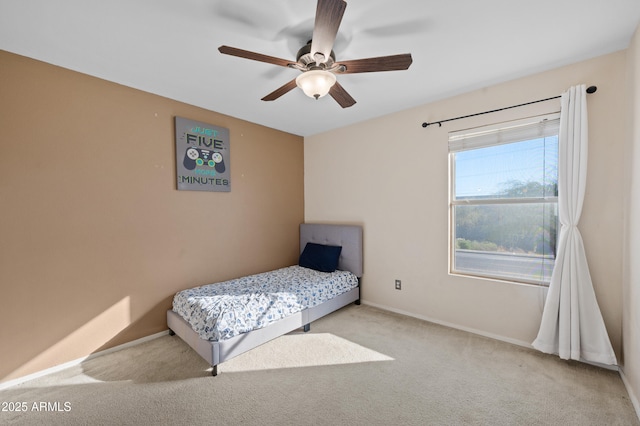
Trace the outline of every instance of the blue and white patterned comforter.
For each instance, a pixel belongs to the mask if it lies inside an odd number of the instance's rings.
[[[332,273],[320,272],[296,265],[264,273],[244,277],[220,283],[206,285],[178,292],[173,298],[173,310],[185,319],[202,339],[214,341],[224,340],[252,330],[262,328],[274,322],[303,310],[320,304],[358,286],[357,278],[353,273],[345,271],[336,271]]]

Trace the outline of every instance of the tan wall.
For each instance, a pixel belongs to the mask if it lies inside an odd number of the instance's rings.
[[[629,130],[628,143],[625,148],[625,156],[627,160],[625,171],[625,190],[628,191],[626,201],[625,239],[623,295],[623,373],[638,415],[640,416],[640,267],[638,261],[640,257],[640,121],[638,117],[640,113],[640,27],[636,32],[628,51],[630,100],[628,117],[629,121]]]
[[[546,291],[540,287],[448,275],[448,169],[447,134],[451,131],[559,110],[559,100],[448,123],[423,129],[421,123],[484,111],[558,95],[574,84],[598,85],[598,92],[589,97],[588,105],[590,118],[589,171],[585,204],[580,224],[596,293],[616,354],[621,355],[621,291],[623,146],[625,134],[625,52],[610,55],[498,85],[340,129],[305,138],[305,217],[307,221],[321,220],[362,223],[364,227],[365,249],[365,270],[362,289],[364,302],[520,343],[530,344],[537,335]],[[401,292],[394,289],[395,278],[403,280]]]
[[[302,138],[4,52],[0,51],[0,304],[0,381],[18,377],[166,329],[165,311],[170,307],[172,293],[185,288],[295,263],[298,252],[298,224],[303,221],[303,142]],[[180,116],[230,129],[232,191],[228,193],[176,191],[174,116]]]

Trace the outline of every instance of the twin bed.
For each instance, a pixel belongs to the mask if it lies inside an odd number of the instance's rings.
[[[167,321],[171,334],[176,334],[190,346],[212,366],[212,375],[216,377],[219,364],[268,341],[299,328],[308,331],[311,322],[354,302],[359,305],[360,293],[360,280],[363,272],[362,227],[350,225],[300,224],[300,263],[296,265],[264,273],[181,291],[174,296],[173,308],[167,312]]]

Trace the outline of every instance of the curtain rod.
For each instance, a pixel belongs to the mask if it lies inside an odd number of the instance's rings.
[[[561,95],[552,97],[538,100],[516,105],[501,108],[477,113],[438,121],[428,123],[423,121],[422,127],[425,128],[431,125],[438,124],[441,128],[442,123],[471,117],[486,114],[524,106],[532,104],[546,101],[561,98]],[[585,91],[590,94],[596,92],[597,88],[596,86],[589,86]]]

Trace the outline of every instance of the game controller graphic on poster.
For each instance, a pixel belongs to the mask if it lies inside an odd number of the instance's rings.
[[[230,192],[230,186],[229,157],[230,153],[228,129],[175,116],[176,137],[177,183],[177,190],[184,190]]]

